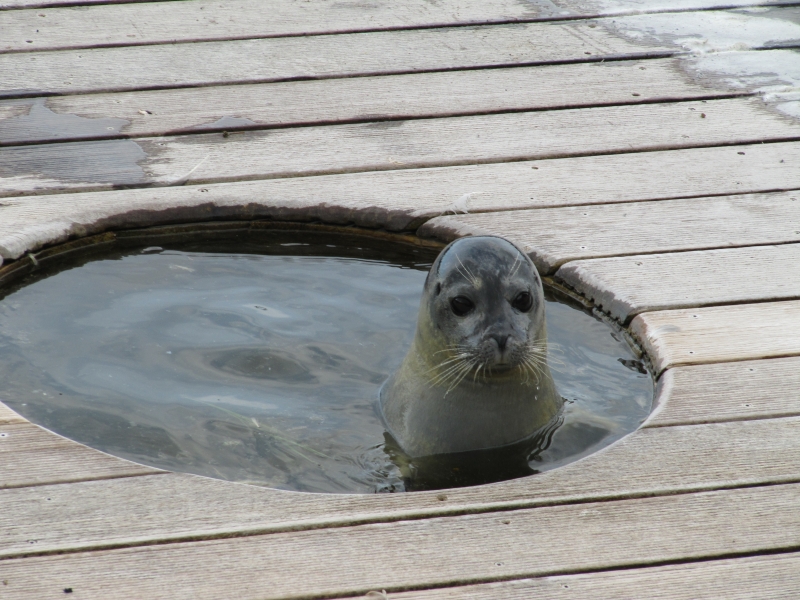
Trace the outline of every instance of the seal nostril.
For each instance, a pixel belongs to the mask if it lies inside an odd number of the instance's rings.
[[[492,335],[491,338],[495,340],[497,344],[500,351],[504,351],[506,347],[508,340],[510,336],[506,334],[501,334],[499,335]]]

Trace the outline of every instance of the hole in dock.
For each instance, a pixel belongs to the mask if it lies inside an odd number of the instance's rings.
[[[375,404],[381,385],[401,363],[414,337],[423,283],[438,250],[401,239],[295,228],[276,230],[248,223],[159,228],[117,234],[115,241],[65,252],[38,252],[38,265],[1,292],[0,309],[0,392],[3,401],[27,418],[62,435],[107,452],[156,467],[234,481],[301,491],[369,493],[452,487],[507,479],[552,469],[592,453],[636,429],[651,411],[653,380],[613,328],[549,290],[545,298],[551,368],[558,393],[566,399],[562,424],[534,447],[467,453],[458,465],[408,458],[386,434]]]

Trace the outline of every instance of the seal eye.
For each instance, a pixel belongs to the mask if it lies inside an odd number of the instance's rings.
[[[464,316],[470,312],[471,312],[474,307],[473,302],[469,298],[462,296],[457,296],[450,301],[452,311],[455,315],[460,316]]]
[[[512,307],[519,311],[524,313],[528,312],[531,308],[533,304],[533,300],[532,296],[529,292],[525,291],[518,294],[512,302]]]

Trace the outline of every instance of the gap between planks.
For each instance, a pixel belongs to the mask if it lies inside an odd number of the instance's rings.
[[[702,491],[776,485],[800,481],[796,466],[800,460],[800,419],[795,417],[682,426],[644,428],[581,460],[542,474],[485,486],[397,495],[347,495],[296,493],[232,483],[190,475],[166,474],[13,489],[0,491],[0,523],[6,533],[0,543],[0,556],[12,557],[186,541],[349,526],[356,524],[416,520],[448,515],[493,513],[532,507],[574,505],[696,493]],[[36,463],[36,455],[21,453],[29,461]]]
[[[630,331],[639,341],[653,364],[656,374],[675,366],[709,363],[716,363],[799,355],[800,351],[800,300],[789,301],[651,312],[638,315],[631,323]]]
[[[192,184],[361,172],[511,162],[538,159],[627,153],[800,140],[800,124],[763,108],[758,99],[738,99],[533,112],[260,131],[122,140],[113,140],[9,147],[0,154],[0,174],[6,174],[0,195],[41,194],[59,190],[88,191],[120,186],[177,185],[191,178]]]
[[[501,213],[479,225],[473,221],[481,215],[469,215],[471,221],[450,223],[435,220],[422,231],[444,236],[443,230],[470,225],[467,234],[485,230],[512,237],[522,245],[531,245],[537,267],[547,272],[562,262],[618,253],[686,250],[705,246],[717,234],[717,243],[728,245],[734,240],[746,246],[787,240],[768,224],[794,214],[786,202],[800,202],[800,194],[756,194],[771,187],[800,188],[800,143],[775,144],[615,155],[474,166],[341,175],[248,182],[65,194],[55,199],[47,195],[6,199],[0,202],[0,257],[14,259],[45,246],[111,229],[230,218],[243,219],[314,220],[397,231],[416,228],[423,221],[454,210]],[[721,233],[711,226],[731,209],[735,218],[755,215],[765,205],[764,231],[740,235],[736,219],[730,220]],[[648,225],[638,243],[631,243],[633,231],[624,225],[628,202],[649,202],[644,209],[629,213]],[[686,226],[673,215],[692,215],[704,211],[693,228],[696,233],[686,236]],[[664,229],[664,223],[674,223],[684,230],[679,245]],[[587,210],[538,210],[569,206],[603,205]],[[710,193],[730,193],[748,192],[733,198],[702,197]],[[592,248],[582,252],[579,247],[587,237],[592,237]],[[515,209],[536,208],[533,212],[507,213]],[[566,245],[559,237],[575,231]],[[616,240],[621,234],[627,240],[622,248]],[[716,166],[710,173],[705,166],[711,162]],[[461,210],[455,204],[466,195]],[[654,200],[667,203],[662,211]],[[502,229],[491,229],[498,219]],[[701,208],[709,202],[715,203],[710,209]]]
[[[740,248],[637,255],[615,258],[580,260],[567,263],[556,272],[555,279],[581,295],[623,324],[640,313],[663,310],[800,299],[800,278],[792,276],[800,262],[800,244],[783,244],[775,246],[756,246]],[[796,216],[800,216],[800,201],[794,200],[798,205]],[[736,244],[737,236],[731,236],[730,241]],[[794,222],[800,229],[800,219]],[[587,243],[591,243],[591,237],[587,235]]]
[[[791,191],[773,193],[597,205],[499,212],[437,217],[428,221],[418,229],[418,235],[448,242],[464,235],[500,235],[516,242],[529,254],[541,273],[552,274],[560,267],[564,268],[564,281],[589,296],[595,293],[592,289],[582,287],[569,277],[569,267],[561,267],[571,261],[602,257],[625,256],[773,244],[789,244],[800,241],[800,192]],[[625,294],[625,289],[619,289],[618,294]]]
[[[628,570],[616,570],[575,575],[552,576],[475,585],[391,593],[390,600],[523,600],[542,597],[551,600],[596,600],[600,598],[612,598],[616,600],[639,600],[653,597],[654,590],[658,590],[658,600],[752,600],[768,598],[772,600],[796,600],[800,582],[800,553],[785,553],[724,560],[716,560]],[[381,595],[373,595],[371,600],[381,600]]]
[[[206,86],[237,83],[262,83],[301,79],[315,79],[574,62],[675,55],[677,50],[671,46],[628,41],[593,23],[577,21],[569,23],[547,23],[318,36],[78,50],[0,54],[0,72],[6,73],[0,85],[0,97],[16,97]]]
[[[485,114],[708,99],[749,95],[742,90],[716,89],[690,82],[681,71],[681,62],[672,58],[655,60],[478,70],[249,85],[208,87],[203,90],[187,89],[0,100],[0,143],[7,145],[86,139],[157,136],[167,134],[258,129]],[[581,80],[585,92],[577,96],[564,88],[564,80]]]
[[[357,595],[376,589],[396,591],[550,575],[637,567],[796,550],[800,547],[800,513],[793,509],[800,500],[800,484],[763,487],[600,503],[517,510],[509,513],[458,516],[208,541],[0,561],[0,577],[7,581],[4,598],[50,597],[68,586],[85,598],[105,598],[110,588],[119,596],[179,599],[219,598],[220,585],[238,598],[285,598]]]

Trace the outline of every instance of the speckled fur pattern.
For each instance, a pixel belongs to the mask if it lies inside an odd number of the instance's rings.
[[[407,454],[414,457],[495,448],[515,443],[536,433],[559,414],[563,402],[557,391],[547,363],[547,339],[541,279],[529,257],[507,239],[489,236],[463,238],[450,244],[437,257],[425,282],[414,341],[401,366],[382,387],[380,405],[387,428]]]

